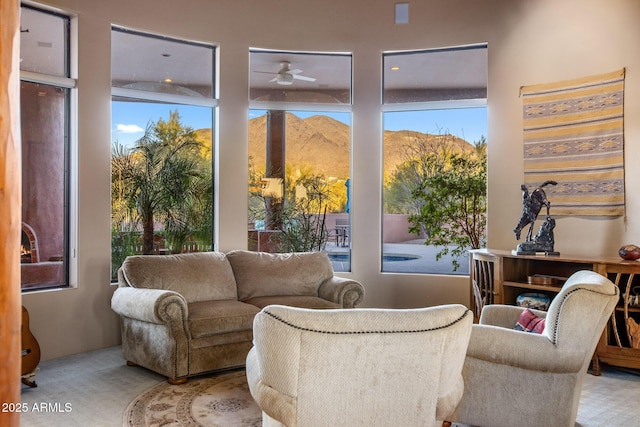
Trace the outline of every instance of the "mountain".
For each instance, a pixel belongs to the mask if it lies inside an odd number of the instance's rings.
[[[302,119],[291,113],[286,113],[286,160],[289,167],[300,169],[313,166],[314,172],[342,179],[348,178],[350,173],[350,127],[343,123],[330,117],[322,115],[317,115]],[[392,173],[398,164],[407,159],[407,147],[418,143],[427,144],[434,144],[442,136],[406,131],[384,131],[384,166],[386,175]],[[267,116],[263,115],[249,120],[248,129],[249,145],[248,150],[254,167],[259,170],[263,170],[266,162],[266,152]],[[455,147],[462,151],[469,151],[474,149],[472,145],[460,138],[452,137]],[[201,135],[210,137],[211,133],[210,129],[202,129],[195,132]]]
[[[289,166],[298,169],[313,166],[313,170],[328,177],[347,178],[350,172],[350,126],[326,116],[317,115],[302,119],[291,113],[286,113],[286,161]],[[266,138],[267,122],[266,115],[249,120],[249,154],[253,160],[253,165],[258,169],[263,169],[266,162]]]

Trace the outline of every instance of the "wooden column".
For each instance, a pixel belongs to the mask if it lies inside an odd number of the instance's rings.
[[[276,178],[282,180],[282,197],[278,198],[269,196],[265,198],[266,209],[265,224],[267,230],[276,230],[281,228],[284,203],[285,154],[285,140],[286,112],[279,110],[269,110],[267,113],[267,130],[266,153],[266,178]]]
[[[19,43],[20,7],[19,0],[1,0],[0,5],[0,188],[0,264],[0,370],[0,404],[20,403],[21,349],[21,332],[20,253],[21,195],[19,83]],[[0,426],[19,426],[19,411],[0,411]]]

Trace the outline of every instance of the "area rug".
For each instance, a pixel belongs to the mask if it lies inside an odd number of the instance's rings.
[[[261,411],[253,400],[250,394],[244,369],[230,372],[194,378],[190,379],[186,384],[178,385],[171,385],[166,382],[157,385],[144,392],[132,401],[125,410],[123,417],[123,426],[134,427],[196,426],[217,427],[258,427],[262,426],[261,417]]]
[[[557,185],[544,187],[552,207],[551,214],[556,215],[624,216],[623,100],[625,69],[614,72],[571,80],[522,87],[524,140],[524,181],[530,191],[548,180],[556,181]]]

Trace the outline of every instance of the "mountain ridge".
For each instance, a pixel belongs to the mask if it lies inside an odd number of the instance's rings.
[[[285,127],[287,167],[293,168],[293,172],[300,170],[311,170],[315,173],[323,174],[328,178],[349,179],[351,159],[350,153],[351,139],[350,126],[325,115],[314,115],[303,119],[292,113],[286,113]],[[442,136],[407,130],[384,132],[384,166],[385,176],[393,173],[398,165],[407,159],[407,146],[432,143]],[[265,170],[266,160],[267,116],[263,115],[249,120],[248,125],[248,151],[253,167],[259,170]],[[452,137],[454,145],[459,151],[469,151],[474,149],[473,145],[458,137]],[[210,138],[211,129],[200,129],[195,132],[200,137]]]

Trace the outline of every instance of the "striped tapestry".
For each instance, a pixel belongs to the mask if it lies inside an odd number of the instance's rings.
[[[544,188],[551,205],[551,215],[594,216],[624,216],[623,102],[625,69],[611,73],[555,83],[526,86],[520,89],[523,101],[524,149],[524,181],[530,191],[547,180],[557,181],[557,185]]]

